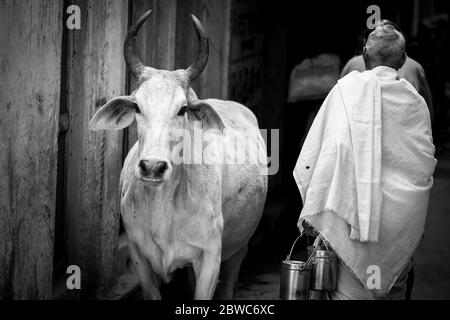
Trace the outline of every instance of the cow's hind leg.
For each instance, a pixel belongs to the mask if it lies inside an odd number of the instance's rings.
[[[236,286],[238,280],[239,272],[241,264],[247,253],[247,245],[246,245],[238,251],[231,257],[226,261],[221,262],[221,268],[219,278],[219,282],[216,291],[214,295],[214,299],[223,300],[229,300],[234,299]]]
[[[150,264],[145,257],[143,257],[136,247],[133,244],[129,243],[129,248],[132,262],[139,279],[141,287],[143,299],[148,300],[161,300],[161,295],[159,289],[161,284],[161,280],[157,274],[153,270]]]

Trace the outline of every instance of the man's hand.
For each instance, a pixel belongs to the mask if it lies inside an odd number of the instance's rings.
[[[319,233],[311,226],[305,221],[302,221],[302,225],[304,229],[305,233],[308,237],[316,237]]]

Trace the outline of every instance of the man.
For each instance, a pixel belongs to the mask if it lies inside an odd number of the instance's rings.
[[[363,57],[367,71],[362,72],[354,71],[339,80],[322,105],[305,141],[294,171],[294,175],[304,203],[298,225],[302,231],[304,223],[313,228],[330,244],[339,257],[337,285],[332,299],[403,299],[406,287],[405,278],[411,267],[411,258],[422,236],[427,212],[429,191],[433,183],[432,177],[436,163],[431,133],[430,115],[425,100],[408,81],[399,78],[398,71],[406,61],[405,38],[392,25],[384,25],[376,28],[369,36],[363,51]]]
[[[430,112],[431,123],[433,123],[434,115],[434,108],[432,102],[432,97],[430,88],[423,68],[417,61],[407,56],[405,62],[403,65],[398,71],[400,78],[404,78],[406,80],[417,90],[420,95],[424,98]],[[364,60],[362,55],[358,55],[349,60],[342,70],[341,73],[340,78],[355,70],[362,72],[366,70]],[[414,269],[413,266],[407,276],[408,288],[406,295],[408,300],[411,298],[412,288],[414,280]],[[378,21],[378,26],[390,25],[400,32],[398,26],[390,20],[385,19]],[[365,43],[370,32],[370,30],[366,30],[363,36],[363,43]]]
[[[418,62],[411,58],[407,56],[405,63],[398,71],[400,78],[406,79],[419,93],[424,98],[429,109],[431,114],[431,118],[433,119],[434,113],[434,108],[433,110],[431,91],[423,68]],[[352,58],[348,61],[344,67],[341,72],[340,79],[346,75],[355,70],[362,72],[365,71],[365,66],[362,54]],[[379,21],[378,26],[390,25],[399,31],[398,27],[391,21],[386,19],[384,19]],[[362,42],[366,41],[367,36],[365,36]]]

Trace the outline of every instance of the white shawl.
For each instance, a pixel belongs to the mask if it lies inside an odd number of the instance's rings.
[[[325,100],[307,136],[295,168],[294,173],[304,204],[299,221],[300,230],[304,219],[313,226],[328,240],[342,260],[364,284],[369,275],[367,268],[374,264],[381,269],[381,287],[373,291],[376,297],[387,293],[410,258],[422,235],[427,210],[429,190],[433,184],[432,176],[436,162],[431,135],[430,116],[424,100],[406,80],[398,80],[396,71],[387,67],[378,67],[362,73],[355,71],[340,80]]]

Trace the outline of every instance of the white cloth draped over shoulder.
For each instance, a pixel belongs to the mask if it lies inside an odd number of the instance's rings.
[[[301,230],[303,220],[318,230],[330,243],[340,258],[351,270],[364,286],[374,266],[379,267],[381,274],[381,285],[372,291],[374,297],[384,296],[390,289],[398,276],[409,261],[421,238],[427,212],[429,191],[433,183],[432,177],[436,163],[431,132],[430,116],[425,101],[409,83],[403,79],[399,80],[397,71],[388,67],[379,67],[363,72],[354,71],[341,79],[331,91],[321,107],[304,143],[293,174],[304,202],[298,225]]]

